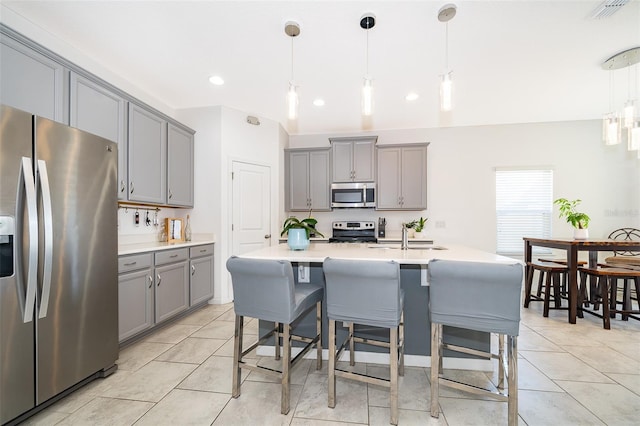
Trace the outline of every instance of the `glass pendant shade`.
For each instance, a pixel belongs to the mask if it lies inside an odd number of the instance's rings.
[[[604,115],[603,122],[603,139],[606,145],[615,145],[621,143],[621,131],[620,120],[617,114],[612,112]]]
[[[372,80],[365,76],[362,89],[362,115],[367,116],[371,116],[373,112],[373,87]]]
[[[633,126],[635,115],[636,117],[635,100],[628,100],[625,104],[623,111],[623,118],[622,127],[629,129]]]
[[[298,106],[299,102],[297,90],[296,86],[290,81],[289,88],[287,95],[287,102],[288,120],[296,120],[298,116]]]
[[[632,127],[629,128],[628,139],[628,150],[631,151],[636,150],[640,150],[640,119],[636,119],[633,123]],[[639,159],[640,157],[640,151],[639,153]]]
[[[453,106],[452,104],[453,98],[453,84],[451,76],[453,72],[449,71],[451,72],[446,73],[441,76],[440,89],[440,109],[443,111],[451,111]]]

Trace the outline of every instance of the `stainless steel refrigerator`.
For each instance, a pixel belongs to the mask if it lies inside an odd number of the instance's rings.
[[[112,373],[118,354],[117,274],[117,144],[100,137],[2,105],[0,109],[0,425],[15,420],[35,407],[46,405],[57,395],[93,378]]]

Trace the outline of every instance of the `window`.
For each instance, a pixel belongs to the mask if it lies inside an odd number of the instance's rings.
[[[495,170],[496,176],[496,213],[497,235],[497,254],[523,254],[524,250],[523,237],[551,238],[553,183],[553,172],[550,168],[542,169],[502,169],[498,168]],[[535,253],[549,253],[550,249],[538,248]]]

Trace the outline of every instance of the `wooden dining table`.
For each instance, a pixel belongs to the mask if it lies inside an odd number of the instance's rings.
[[[565,250],[567,254],[567,265],[569,269],[568,279],[569,301],[568,318],[570,323],[575,324],[577,315],[578,281],[578,251],[589,251],[589,267],[596,267],[598,263],[598,252],[603,251],[640,251],[640,241],[603,239],[587,239],[581,240],[565,238],[553,238],[549,239],[524,237],[525,260],[526,264],[532,261],[532,247],[544,247]],[[524,276],[528,276],[529,270],[529,265],[527,268]]]

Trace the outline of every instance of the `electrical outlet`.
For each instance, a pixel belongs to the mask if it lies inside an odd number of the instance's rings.
[[[298,282],[301,283],[309,283],[310,281],[310,268],[308,263],[300,263],[298,266]]]

